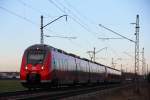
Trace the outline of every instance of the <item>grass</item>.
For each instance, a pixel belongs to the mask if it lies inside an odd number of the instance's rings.
[[[26,90],[25,89],[21,84],[19,80],[0,80],[0,93],[5,92],[10,92],[22,90]]]

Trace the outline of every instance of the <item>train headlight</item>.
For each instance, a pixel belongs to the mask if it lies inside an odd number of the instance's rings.
[[[41,68],[43,71],[44,67],[44,66],[42,66]]]
[[[28,68],[26,65],[25,67],[26,71]]]

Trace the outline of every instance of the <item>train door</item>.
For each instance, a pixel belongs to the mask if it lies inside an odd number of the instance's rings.
[[[74,82],[75,84],[78,83],[79,79],[78,78],[78,61],[75,57],[75,78]]]
[[[58,78],[58,74],[57,76],[58,70],[58,65],[57,56],[55,52],[52,52],[52,83],[53,85],[57,82]]]
[[[91,75],[90,66],[90,62],[88,62],[88,83],[92,82],[91,81]]]

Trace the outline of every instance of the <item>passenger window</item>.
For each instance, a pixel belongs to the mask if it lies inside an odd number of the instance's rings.
[[[63,59],[61,59],[61,64],[62,70],[66,70],[64,68]]]
[[[56,69],[59,69],[59,60],[57,58],[56,63]]]
[[[66,59],[66,64],[67,70],[68,72],[68,61]]]
[[[54,58],[53,57],[53,62],[54,70],[56,67],[56,62]]]
[[[62,65],[61,67],[62,63],[61,65],[61,59],[59,59],[59,69],[62,70]]]

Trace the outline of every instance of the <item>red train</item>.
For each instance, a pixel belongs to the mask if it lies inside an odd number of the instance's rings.
[[[67,85],[84,84],[93,83],[112,82],[120,82],[121,80],[121,71],[109,67],[98,63],[97,62],[93,62],[89,60],[84,58],[80,58],[80,57],[73,54],[68,53],[64,51],[47,45],[42,44],[38,44],[36,45],[30,46],[30,47],[26,49],[23,56],[22,61],[20,72],[20,78],[21,82],[25,87],[30,88],[38,87],[49,86]]]

